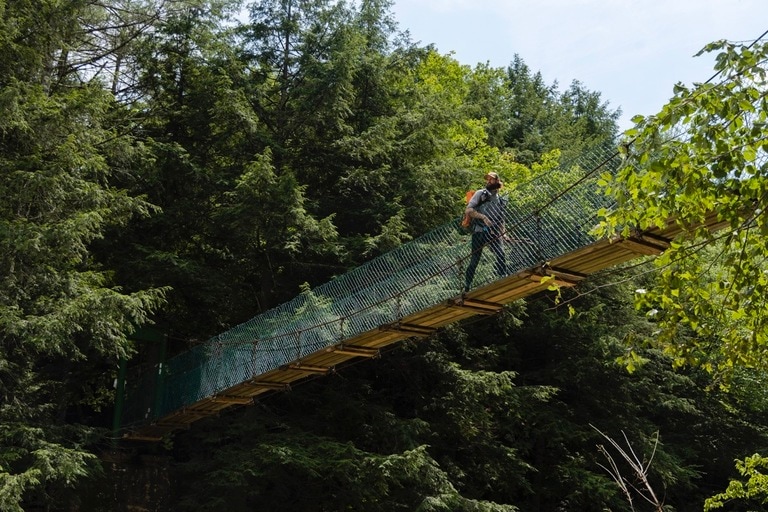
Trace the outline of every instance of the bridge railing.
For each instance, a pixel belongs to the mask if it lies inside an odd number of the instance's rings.
[[[457,221],[452,221],[335,279],[209,339],[204,343],[151,368],[136,368],[127,380],[127,395],[122,424],[129,425],[148,422],[337,343],[426,309],[460,294],[464,284],[464,274],[470,255],[469,237],[456,230]],[[604,172],[615,172],[620,162],[613,143],[591,150],[572,163],[511,190],[505,214],[505,224],[512,241],[506,247],[510,273],[515,273],[592,243],[594,239],[590,232],[597,222],[598,209],[611,206],[609,199],[599,193],[595,180]],[[497,279],[492,251],[484,250],[472,284],[477,288]]]

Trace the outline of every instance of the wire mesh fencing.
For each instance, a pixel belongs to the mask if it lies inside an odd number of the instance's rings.
[[[457,296],[464,290],[466,269],[471,253],[470,236],[457,229],[460,219],[455,219],[392,251],[376,258],[329,282],[301,294],[290,301],[256,316],[159,365],[134,369],[127,380],[123,425],[130,425],[152,421],[200,400],[353,337],[391,323]],[[507,261],[506,273],[514,274],[594,242],[591,231],[598,221],[598,210],[612,207],[611,200],[600,193],[595,181],[604,172],[616,172],[621,162],[614,143],[593,149],[572,162],[513,189],[505,199],[504,224],[509,242],[504,243]],[[474,289],[499,279],[495,253],[484,249],[471,285]]]

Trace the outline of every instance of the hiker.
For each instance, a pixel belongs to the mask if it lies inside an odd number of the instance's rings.
[[[466,271],[464,293],[468,292],[471,288],[475,272],[480,260],[483,248],[487,245],[496,256],[495,269],[499,278],[507,276],[507,269],[506,258],[503,245],[506,238],[504,223],[504,206],[498,194],[499,190],[503,185],[497,173],[490,172],[485,175],[486,186],[476,191],[468,203],[465,212],[472,220],[471,257]]]

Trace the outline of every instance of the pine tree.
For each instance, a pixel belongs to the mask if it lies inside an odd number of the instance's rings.
[[[4,57],[0,69],[0,192],[4,198],[0,210],[0,396],[0,508],[11,511],[22,510],[23,504],[42,507],[67,500],[63,491],[94,470],[96,457],[89,450],[97,432],[82,423],[109,402],[110,373],[133,349],[127,337],[162,301],[163,289],[123,292],[108,270],[94,261],[90,247],[111,228],[153,211],[152,205],[113,186],[115,175],[131,173],[135,165],[142,165],[142,152],[131,139],[122,136],[119,123],[120,109],[113,97],[93,75],[97,67],[90,52],[95,44],[101,44],[106,11],[91,2],[58,3],[21,1],[5,4],[0,19],[0,52]]]

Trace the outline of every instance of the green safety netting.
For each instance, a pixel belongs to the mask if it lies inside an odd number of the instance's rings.
[[[133,368],[126,382],[126,400],[122,424],[129,425],[148,422],[330,346],[433,306],[460,294],[464,285],[464,272],[470,256],[470,236],[459,231],[456,219],[335,279],[209,339],[204,343],[159,365]],[[594,242],[590,232],[597,222],[598,210],[612,207],[610,200],[599,192],[595,182],[603,172],[616,172],[621,160],[614,143],[591,150],[574,161],[525,184],[520,184],[507,194],[505,225],[511,242],[505,244],[508,261],[508,273],[513,274]],[[494,269],[494,256],[490,250],[484,250],[474,278],[473,287],[483,286],[499,278]]]

